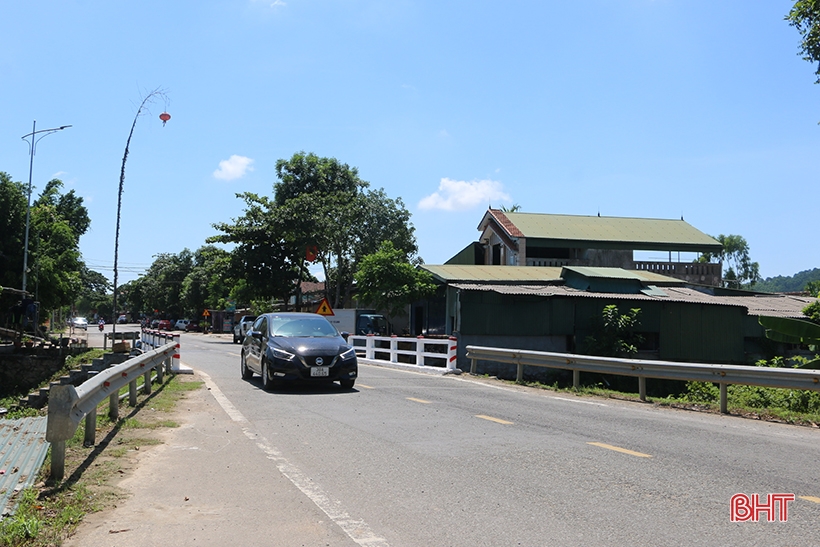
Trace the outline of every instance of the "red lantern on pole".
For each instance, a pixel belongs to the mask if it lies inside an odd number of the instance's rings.
[[[170,113],[164,112],[159,115],[159,118],[163,121],[163,126],[165,126],[166,122],[171,119]]]

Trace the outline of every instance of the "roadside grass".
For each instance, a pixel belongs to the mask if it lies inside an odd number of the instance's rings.
[[[83,447],[85,421],[82,420],[72,439],[66,442],[65,480],[57,484],[48,484],[51,465],[49,454],[39,473],[37,483],[22,492],[15,514],[0,521],[0,546],[17,547],[46,547],[58,545],[73,534],[85,515],[111,507],[128,495],[116,484],[136,466],[135,456],[141,448],[163,443],[161,430],[180,426],[170,415],[186,393],[201,388],[203,383],[188,375],[167,375],[163,384],[152,383],[152,394],[145,396],[139,389],[138,404],[132,408],[127,406],[127,402],[120,405],[121,418],[111,421],[107,415],[108,401],[99,404],[96,431],[96,444],[92,447]]]
[[[728,414],[753,419],[820,428],[820,392],[739,385],[729,385],[727,389],[727,408]],[[526,382],[519,383],[513,380],[501,380],[506,383],[520,385],[580,396],[594,396],[686,410],[720,414],[719,393],[718,384],[703,382],[686,382],[686,392],[679,395],[669,395],[662,397],[647,396],[645,403],[641,401],[638,393],[611,389],[600,384],[583,386],[577,389],[573,387],[562,387],[558,383],[548,384],[537,382]]]

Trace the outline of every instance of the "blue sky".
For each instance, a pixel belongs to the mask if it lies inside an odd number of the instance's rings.
[[[120,282],[135,278],[160,253],[199,248],[214,231],[210,225],[242,215],[238,191],[272,194],[276,161],[304,150],[358,167],[360,176],[392,197],[400,197],[411,212],[423,260],[440,264],[479,236],[476,228],[487,206],[520,204],[525,212],[660,218],[681,218],[708,234],[740,234],[746,238],[765,278],[820,267],[816,230],[820,136],[820,86],[814,84],[814,67],[798,57],[798,33],[782,19],[793,2],[722,0],[455,1],[407,0],[230,0],[111,2],[70,0],[31,2],[0,1],[0,169],[27,183],[29,150],[20,137],[36,127],[74,126],[40,141],[34,163],[35,193],[55,176],[84,198],[93,222],[80,247],[89,266],[111,277],[117,192],[123,150],[139,100],[151,90],[163,87],[169,100],[155,102],[137,124],[127,165],[120,243]],[[173,116],[164,128],[157,116],[166,109]]]

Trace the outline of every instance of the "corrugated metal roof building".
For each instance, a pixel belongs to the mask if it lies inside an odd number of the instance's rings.
[[[469,344],[564,352],[574,352],[587,336],[592,334],[605,306],[615,303],[622,312],[634,307],[641,309],[641,331],[646,341],[645,356],[664,360],[727,363],[746,363],[750,343],[765,336],[757,321],[759,314],[800,318],[802,308],[816,299],[805,297],[773,295],[716,296],[704,288],[694,288],[679,280],[649,272],[607,268],[571,267],[560,268],[509,266],[423,265],[441,285],[440,294],[425,306],[414,307],[414,313],[425,315],[422,319],[415,317],[416,333],[459,334],[460,366],[467,367],[462,348]]]
[[[722,249],[721,243],[682,220],[587,216],[510,212],[488,208],[479,225],[479,241],[470,244],[450,259],[447,264],[479,265],[483,264],[540,267],[582,266],[597,267],[615,267],[631,270],[649,270],[693,282],[719,286],[721,277],[721,264],[680,261],[680,253],[719,253]],[[635,253],[642,251],[668,253],[669,261],[637,260]],[[678,261],[673,263],[673,253],[678,253]]]

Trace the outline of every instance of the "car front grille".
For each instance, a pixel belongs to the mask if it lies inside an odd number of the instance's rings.
[[[331,355],[320,355],[298,356],[303,365],[310,367],[316,366],[333,367],[338,359],[338,355],[329,354]]]

